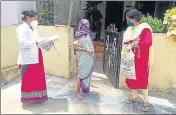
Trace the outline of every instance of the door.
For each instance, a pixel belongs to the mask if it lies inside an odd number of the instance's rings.
[[[105,28],[106,28],[111,24],[115,24],[115,25],[118,30],[119,33],[121,30],[122,23],[123,17],[123,11],[124,5],[124,1],[107,1],[106,4],[106,11],[105,24]]]

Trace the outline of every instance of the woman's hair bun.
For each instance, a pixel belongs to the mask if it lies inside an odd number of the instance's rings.
[[[23,14],[22,20],[26,20],[28,16],[29,17],[34,17],[38,14],[33,10],[25,10],[27,11],[22,11],[22,16]]]
[[[22,15],[26,15],[26,12],[28,11],[22,11]]]

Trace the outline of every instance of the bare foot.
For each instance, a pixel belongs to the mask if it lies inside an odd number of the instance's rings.
[[[83,100],[83,98],[80,94],[76,94],[76,98],[80,100]]]

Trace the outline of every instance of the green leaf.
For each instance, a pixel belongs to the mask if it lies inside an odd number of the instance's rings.
[[[161,33],[162,32],[164,27],[163,26],[162,21],[161,23],[161,19],[155,18],[151,17],[153,16],[151,16],[149,15],[145,17],[144,15],[141,19],[142,22],[148,23],[151,27],[154,33]]]

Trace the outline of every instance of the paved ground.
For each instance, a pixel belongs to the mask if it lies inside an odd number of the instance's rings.
[[[94,114],[125,114],[136,113],[143,114],[143,112],[141,112],[142,104],[142,100],[140,99],[136,102],[132,104],[126,105],[125,102],[126,99],[129,95],[129,93],[125,91],[121,90],[114,89],[108,79],[103,73],[101,68],[102,66],[102,62],[100,61],[96,61],[96,66],[93,73],[92,83],[91,90],[92,91],[90,95],[89,96],[85,95],[84,96],[85,99],[81,101],[76,99],[75,100],[75,96],[76,82],[77,78],[73,78],[69,81],[63,78],[47,75],[47,80],[48,92],[49,100],[45,103],[44,104],[39,106],[40,107],[31,107],[23,106],[20,101],[20,78],[18,78],[1,88],[1,113],[4,114],[40,114],[65,114],[71,113],[74,114],[89,114],[87,113]],[[150,101],[151,105],[150,111],[148,113],[156,114],[161,113],[159,114],[166,113],[164,114],[176,113],[176,105],[170,102],[166,99],[162,99],[154,97],[150,97]],[[176,98],[172,100],[176,102]],[[139,97],[141,97],[140,94]]]

